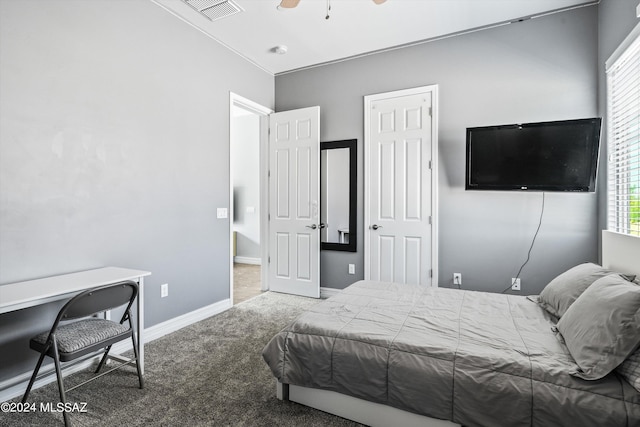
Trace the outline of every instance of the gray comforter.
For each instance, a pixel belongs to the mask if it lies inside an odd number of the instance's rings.
[[[625,381],[613,374],[599,381],[584,381],[568,374],[577,367],[567,350],[550,329],[556,320],[526,297],[447,289],[362,281],[352,285],[339,294],[315,306],[277,334],[263,350],[263,356],[276,378],[282,383],[330,390],[436,418],[445,419],[468,426],[640,426],[640,394]]]

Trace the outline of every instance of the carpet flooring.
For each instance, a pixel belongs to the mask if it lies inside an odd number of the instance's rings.
[[[145,347],[145,389],[139,389],[135,369],[128,366],[100,378],[68,393],[68,403],[86,403],[86,412],[71,414],[72,426],[247,426],[357,426],[350,421],[291,402],[281,402],[275,396],[275,381],[261,355],[261,351],[270,338],[304,310],[316,304],[319,300],[267,292],[239,304],[225,312],[148,343]],[[34,426],[63,426],[62,414],[41,410],[39,405],[58,402],[57,384],[52,383],[31,393],[28,401],[35,404],[37,411],[28,413],[0,413],[0,425],[13,427]],[[68,376],[64,383],[69,387],[91,376],[89,370]]]

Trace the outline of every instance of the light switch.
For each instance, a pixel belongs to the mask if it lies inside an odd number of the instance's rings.
[[[224,219],[228,217],[228,212],[227,208],[217,208],[217,218],[220,219]]]
[[[255,213],[255,207],[251,206],[250,207],[246,207],[246,213],[251,214]]]

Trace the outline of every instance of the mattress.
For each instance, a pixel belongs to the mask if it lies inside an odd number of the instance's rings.
[[[310,309],[272,338],[263,351],[263,357],[280,383],[330,390],[435,418],[448,420],[467,426],[640,426],[640,394],[625,381],[614,374],[597,381],[586,381],[570,375],[577,367],[566,347],[555,335],[551,328],[557,320],[526,297],[378,282],[360,281]]]

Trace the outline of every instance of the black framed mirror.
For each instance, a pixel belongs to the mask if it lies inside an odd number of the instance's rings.
[[[356,216],[357,202],[356,198],[357,170],[357,139],[326,142],[321,142],[321,171],[320,175],[321,183],[321,231],[321,250],[329,250],[356,252],[357,235],[356,230]]]

